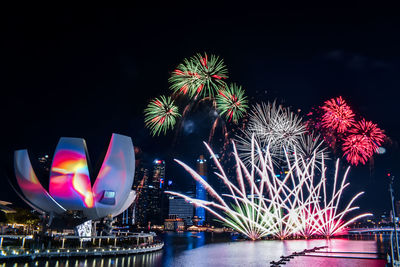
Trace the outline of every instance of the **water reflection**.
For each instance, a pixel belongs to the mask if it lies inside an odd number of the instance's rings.
[[[362,240],[335,239],[330,240],[298,240],[276,241],[277,240],[255,242],[247,241],[218,244],[212,244],[206,245],[195,250],[188,250],[176,256],[170,261],[168,266],[249,266],[268,266],[270,262],[279,260],[281,256],[290,254],[296,251],[313,248],[316,246],[329,246],[328,251],[363,252],[375,252],[378,250],[376,241],[372,240],[360,241]],[[286,266],[340,266],[384,266],[384,261],[351,259],[336,258],[316,257],[302,256],[304,257],[298,257],[286,264]],[[366,255],[355,255],[363,257]]]
[[[183,233],[164,233],[165,248],[161,251],[133,256],[78,259],[61,260],[35,261],[27,263],[8,263],[0,264],[0,267],[5,266],[56,266],[60,267],[85,266],[101,267],[116,266],[186,266],[194,267],[229,266],[269,266],[270,261],[277,261],[283,255],[287,255],[317,246],[328,246],[327,252],[384,252],[386,249],[388,237],[383,235],[364,237],[355,237],[354,240],[344,239],[316,240],[287,240],[283,241],[271,240],[253,242],[249,241],[231,241],[231,236],[222,234],[181,232]],[[317,253],[314,257],[307,256],[297,257],[284,266],[304,266],[308,267],[317,266],[384,266],[384,261],[336,258],[329,258],[325,257],[327,253]],[[373,257],[376,254],[353,254],[350,256]],[[350,254],[329,253],[329,255],[347,256]]]

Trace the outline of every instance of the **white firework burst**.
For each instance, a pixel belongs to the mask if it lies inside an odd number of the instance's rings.
[[[345,205],[343,210],[339,210],[339,203],[342,199],[344,189],[350,185],[346,181],[350,166],[346,171],[342,180],[339,179],[339,160],[337,161],[335,175],[333,179],[333,190],[327,190],[326,168],[324,164],[324,158],[322,153],[320,176],[315,173],[315,154],[305,165],[302,156],[297,154],[295,147],[293,153],[294,162],[286,156],[286,164],[288,168],[283,177],[278,177],[275,173],[268,145],[264,154],[253,137],[251,143],[251,165],[248,169],[239,157],[234,143],[234,154],[236,161],[236,181],[230,180],[227,176],[215,155],[206,143],[205,144],[219,170],[216,174],[224,183],[229,190],[229,194],[219,195],[203,178],[187,165],[177,160],[176,161],[188,171],[196,181],[203,185],[213,200],[207,201],[193,198],[176,192],[166,191],[166,193],[182,197],[197,206],[202,207],[212,214],[226,225],[232,228],[253,240],[259,239],[266,236],[271,236],[281,239],[299,236],[306,238],[317,236],[329,237],[343,233],[347,226],[358,219],[373,214],[365,213],[345,221],[345,215],[359,208],[352,206],[354,202],[363,192],[358,193]],[[254,157],[259,153],[259,163],[255,164]]]
[[[236,147],[239,152],[240,150],[240,157],[247,166],[251,166],[252,159],[257,166],[260,162],[260,155],[262,156],[266,151],[269,145],[266,139],[262,138],[258,135],[249,131],[242,131],[242,135],[236,135]],[[252,153],[252,139],[260,146],[261,154],[257,153],[256,154]],[[269,149],[271,155],[271,159],[274,164],[278,165],[279,163],[277,159],[279,155],[275,154]]]
[[[329,155],[327,149],[327,148],[324,144],[323,140],[321,140],[319,135],[315,135],[312,131],[311,133],[302,134],[296,146],[297,153],[302,156],[303,161],[304,159],[304,164],[308,163],[314,156],[316,163],[319,163],[315,166],[318,168],[318,165],[321,165],[323,159],[329,159]],[[293,148],[290,148],[292,153],[294,152]]]
[[[279,160],[285,160],[286,155],[285,151],[291,152],[294,147],[298,146],[301,140],[301,138],[306,132],[306,126],[302,123],[302,119],[298,115],[291,112],[289,108],[286,108],[273,102],[274,103],[261,103],[254,106],[250,113],[248,126],[243,132],[242,136],[236,136],[235,140],[238,145],[237,146],[243,160],[248,164],[250,163],[246,161],[251,153],[251,139],[253,135],[261,147],[265,150],[267,146],[269,146],[269,150],[274,160],[275,165]]]

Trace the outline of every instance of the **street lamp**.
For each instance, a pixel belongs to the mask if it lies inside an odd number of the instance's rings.
[[[397,257],[397,261],[399,261],[399,252],[398,239],[396,223],[396,216],[394,202],[394,192],[393,188],[394,176],[389,173],[387,174],[390,179],[389,186],[389,190],[391,198],[392,212],[393,223],[395,239],[395,246]],[[392,261],[395,265],[396,264],[396,260],[394,259],[394,255],[393,251],[394,251],[393,245],[392,246],[392,257],[393,257]],[[393,244],[393,239],[392,241],[391,239],[391,244]]]

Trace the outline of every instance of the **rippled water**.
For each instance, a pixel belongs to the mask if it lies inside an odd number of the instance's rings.
[[[204,267],[219,266],[270,266],[270,261],[278,261],[282,255],[289,255],[294,252],[298,252],[318,246],[329,246],[325,251],[336,252],[384,252],[386,243],[382,236],[372,236],[366,240],[333,239],[329,240],[291,240],[281,241],[275,240],[255,241],[231,241],[230,235],[222,234],[198,233],[164,233],[165,246],[162,251],[142,255],[119,257],[64,260],[39,261],[28,263],[21,263],[16,265],[9,263],[5,266],[121,266],[184,266],[195,267],[200,266]],[[385,260],[364,259],[334,258],[325,256],[366,257],[376,257],[376,254],[338,253],[315,253],[314,256],[297,256],[284,266],[385,266]]]
[[[376,240],[359,240],[337,239],[329,240],[292,240],[282,241],[274,240],[251,242],[253,241],[246,241],[222,243],[215,243],[206,245],[176,253],[174,257],[166,257],[165,266],[265,266],[269,266],[270,261],[278,261],[282,255],[288,256],[292,253],[301,251],[319,246],[329,246],[325,251],[335,252],[339,251],[344,252],[377,252],[381,250]],[[378,266],[385,266],[384,261],[380,261],[369,259],[352,259],[319,257],[299,256],[289,262],[284,266]],[[317,253],[314,255],[325,256],[370,257],[377,257],[373,254],[359,254]]]

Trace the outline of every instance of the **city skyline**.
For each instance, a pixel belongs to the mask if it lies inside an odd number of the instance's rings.
[[[205,2],[147,4],[135,2],[133,7],[115,8],[89,7],[60,7],[40,4],[3,7],[1,63],[2,76],[0,150],[0,264],[47,266],[256,266],[400,266],[400,120],[398,109],[400,94],[400,22],[397,6],[359,1],[342,3],[292,2],[283,3]]]
[[[7,65],[6,93],[2,107],[7,129],[2,132],[2,169],[9,177],[10,158],[14,150],[27,147],[35,157],[53,151],[59,136],[83,137],[87,140],[90,156],[94,164],[101,160],[108,136],[114,131],[132,137],[134,143],[152,158],[162,158],[166,160],[167,171],[183,188],[189,185],[187,175],[173,163],[173,157],[194,165],[198,155],[202,153],[202,141],[207,141],[209,122],[203,115],[205,109],[191,114],[179,140],[174,144],[174,133],[161,137],[151,138],[148,131],[144,130],[143,111],[148,100],[168,90],[168,77],[181,60],[196,53],[211,52],[223,57],[235,81],[243,85],[252,103],[277,100],[304,115],[313,107],[332,97],[344,96],[353,108],[381,126],[393,142],[387,149],[387,154],[376,156],[374,164],[352,168],[352,184],[358,190],[365,190],[367,197],[360,202],[361,208],[370,208],[375,212],[382,212],[390,208],[385,175],[389,170],[395,174],[399,171],[395,163],[399,161],[398,140],[400,132],[396,115],[396,96],[399,82],[396,76],[399,67],[398,38],[391,33],[399,26],[392,11],[363,5],[355,4],[346,9],[293,7],[289,9],[274,8],[264,13],[254,8],[246,8],[240,13],[242,20],[232,20],[238,13],[221,12],[205,14],[207,19],[205,25],[220,29],[200,38],[198,34],[186,30],[202,26],[203,20],[193,20],[179,28],[173,23],[185,9],[178,8],[166,14],[154,13],[146,9],[117,10],[96,10],[92,13],[59,10],[53,14],[32,15],[27,11],[12,10],[7,18],[7,54],[4,61]],[[3,194],[13,200],[9,188],[5,188]],[[18,79],[21,72],[25,74],[24,79]],[[374,24],[373,29],[368,22],[372,20]],[[27,21],[32,21],[32,25],[23,24]],[[179,37],[171,37],[172,32]],[[48,20],[54,21],[50,26]]]

